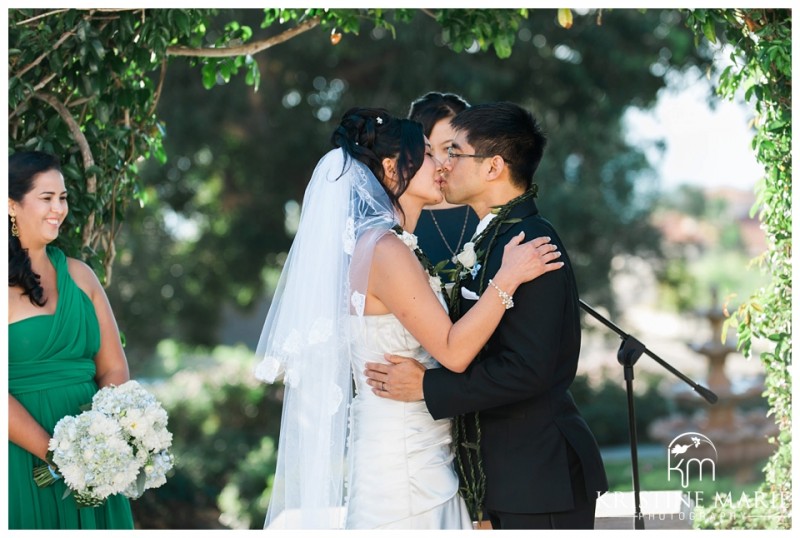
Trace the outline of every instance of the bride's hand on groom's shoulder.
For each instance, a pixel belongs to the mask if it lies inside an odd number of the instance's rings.
[[[385,358],[390,364],[382,363],[367,362],[364,373],[367,378],[367,383],[372,387],[373,393],[380,397],[406,402],[423,400],[422,379],[425,372],[425,367],[415,359],[395,355],[385,354]]]
[[[520,232],[505,245],[503,255],[501,267],[494,279],[498,282],[502,281],[509,289],[502,289],[512,295],[517,286],[534,279],[545,273],[559,269],[564,266],[564,262],[558,261],[561,256],[557,246],[551,242],[551,238],[546,236],[538,237],[526,242],[524,232]]]

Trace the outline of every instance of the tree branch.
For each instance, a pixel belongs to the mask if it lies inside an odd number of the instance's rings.
[[[50,50],[41,55],[17,73],[11,76],[20,78],[27,72],[34,67],[43,61],[50,54],[57,49],[70,37],[74,35],[77,29],[77,25],[74,29],[63,34],[53,46]]]
[[[313,28],[319,25],[320,21],[320,17],[315,17],[302,23],[275,36],[263,40],[257,41],[234,47],[212,48],[192,48],[180,46],[171,46],[167,48],[167,55],[172,56],[211,57],[230,57],[248,55],[252,55],[284,42]]]
[[[55,10],[49,11],[22,21],[16,23],[17,26],[25,25],[43,18],[59,14],[65,12],[69,11],[69,9],[57,9]]]
[[[71,8],[66,9],[55,9],[16,23],[17,26],[27,25],[40,19],[48,17],[69,11]],[[91,13],[96,12],[110,12],[112,13],[116,12],[145,10],[142,8],[93,8],[89,10]]]
[[[437,18],[434,12],[427,8],[422,8],[419,10],[433,19],[436,20]]]
[[[41,100],[53,107],[68,127],[69,130],[80,149],[85,170],[93,166],[95,163],[91,150],[84,134],[70,112],[65,105],[54,96],[46,93],[36,92],[31,97]],[[92,237],[94,233],[95,211],[92,209],[87,218],[86,225],[83,231],[83,242],[82,247],[86,247],[90,245]],[[93,174],[86,177],[86,191],[90,194],[95,194],[97,190],[97,176]]]
[[[69,101],[65,103],[67,107],[76,107],[84,104],[96,98],[98,96],[87,96],[89,97],[84,97],[77,99],[73,101]]]
[[[167,70],[167,61],[165,57],[162,61],[161,66],[160,75],[158,85],[154,94],[152,102],[152,106],[148,112],[148,116],[152,116],[154,114],[162,92]]]
[[[52,73],[46,77],[41,81],[34,87],[34,92],[37,92],[44,88],[50,81],[54,79],[57,75],[56,73]]]

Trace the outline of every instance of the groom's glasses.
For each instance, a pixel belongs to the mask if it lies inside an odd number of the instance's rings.
[[[476,154],[468,154],[455,152],[453,146],[447,148],[447,159],[466,158],[488,158],[492,155]]]
[[[451,146],[447,148],[447,160],[461,158],[490,158],[494,155],[482,154],[468,154],[455,152],[453,147]],[[510,161],[505,161],[508,166]]]

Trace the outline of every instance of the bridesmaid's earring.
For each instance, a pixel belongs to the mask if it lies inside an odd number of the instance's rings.
[[[12,236],[18,238],[19,236],[19,229],[16,223],[16,219],[13,215],[10,217],[11,223],[11,232]]]

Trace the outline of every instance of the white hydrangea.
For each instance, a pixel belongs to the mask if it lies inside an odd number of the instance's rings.
[[[139,497],[145,489],[159,486],[165,483],[167,474],[173,466],[173,458],[169,451],[173,436],[167,429],[168,415],[159,402],[136,381],[129,381],[119,386],[104,387],[94,395],[91,409],[76,416],[63,417],[56,425],[48,448],[53,452],[53,461],[79,503],[91,505],[101,504],[109,495],[120,494],[134,498]]]

